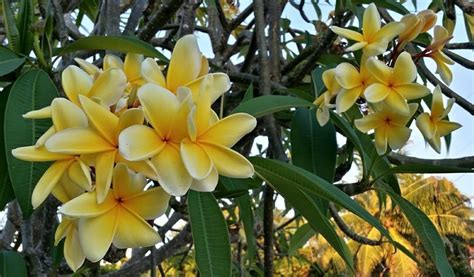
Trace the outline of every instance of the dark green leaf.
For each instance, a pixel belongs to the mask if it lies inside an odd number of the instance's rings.
[[[13,85],[8,100],[5,112],[5,117],[4,128],[9,131],[5,133],[5,145],[10,179],[17,199],[22,210],[23,216],[26,217],[32,212],[31,199],[32,190],[43,173],[48,167],[48,163],[27,162],[16,159],[11,154],[12,149],[23,146],[34,145],[36,141],[52,124],[50,120],[35,120],[25,119],[21,116],[29,111],[39,109],[50,105],[53,98],[57,96],[57,89],[45,71],[34,69],[23,73]]]
[[[297,250],[304,246],[308,240],[316,234],[315,230],[310,226],[311,225],[307,223],[298,228],[298,229],[295,233],[291,238],[290,243],[288,254],[291,255],[295,255]]]
[[[253,264],[255,261],[255,256],[257,252],[256,246],[256,242],[254,232],[254,217],[251,205],[251,199],[248,194],[244,194],[244,195],[237,197],[236,200],[239,207],[240,214],[240,218],[244,226],[245,235],[246,239],[247,247],[246,254],[250,264]]]
[[[14,199],[14,192],[9,178],[8,171],[7,161],[5,149],[4,132],[4,127],[2,123],[0,126],[0,210],[3,210],[7,203]],[[11,86],[7,86],[0,93],[0,122],[4,122],[5,109]]]
[[[129,52],[132,53],[142,54],[146,56],[153,57],[157,58],[166,63],[169,61],[163,54],[156,50],[153,46],[134,37],[128,36],[90,36],[81,38],[63,48],[58,49],[58,55],[77,51],[82,50],[109,50],[122,52],[127,53]]]
[[[256,117],[260,117],[265,115],[274,113],[280,111],[288,110],[292,108],[299,107],[308,107],[313,105],[312,103],[302,99],[296,97],[275,95],[270,95],[266,96],[262,96],[254,98],[240,104],[232,113],[237,113],[242,112],[250,114]]]
[[[189,214],[195,248],[195,259],[201,276],[208,277],[220,277],[231,276],[231,250],[228,232],[228,228],[222,213],[217,202],[212,193],[208,192],[198,192],[190,190],[188,196],[188,204]]]
[[[20,52],[26,55],[29,54],[33,47],[33,40],[34,34],[32,30],[31,31],[31,26],[33,22],[34,14],[33,1],[29,0],[21,0],[17,20],[17,24],[20,37],[20,43],[21,47]]]
[[[27,269],[26,264],[23,258],[20,253],[12,251],[0,251],[0,276],[5,277],[24,277],[28,276],[27,273]]]
[[[253,91],[254,91],[253,87],[253,83],[251,83],[247,89],[241,102],[242,102],[242,103],[247,101],[248,100],[252,99],[254,94]]]
[[[24,63],[25,59],[23,58],[19,58],[15,53],[8,49],[2,46],[0,46],[0,76],[3,76],[13,71],[19,67]]]
[[[257,188],[260,184],[256,182],[256,180],[248,178],[246,179],[232,178],[221,176],[219,178],[219,182],[215,191],[214,192],[215,197],[220,198],[228,198],[240,196],[248,193],[248,190]]]
[[[8,40],[8,44],[9,48],[15,52],[20,52],[21,48],[21,43],[20,36],[17,25],[16,26],[15,16],[11,7],[11,4],[9,0],[2,0],[3,14],[3,21],[6,33]]]

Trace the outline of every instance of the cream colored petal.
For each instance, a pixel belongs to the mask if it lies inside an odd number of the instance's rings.
[[[374,103],[378,103],[386,99],[390,93],[396,93],[390,90],[386,85],[378,83],[374,83],[367,87],[364,92],[364,96],[367,100],[369,102]]]
[[[51,161],[71,159],[73,157],[70,155],[50,152],[44,147],[37,148],[33,146],[26,146],[22,147],[16,148],[12,150],[12,154],[15,158],[26,161],[37,162]]]
[[[143,110],[136,108],[132,108],[127,110],[120,115],[119,120],[117,131],[117,137],[120,133],[120,132],[129,127],[135,125],[139,125],[143,124],[144,120],[144,114]]]
[[[119,210],[118,208],[114,208],[96,217],[88,218],[84,218],[79,221],[79,237],[84,254],[89,261],[93,262],[97,262],[104,257],[110,246],[115,235],[118,223]]]
[[[384,155],[387,150],[387,145],[388,141],[387,136],[387,130],[385,126],[386,125],[383,125],[375,130],[374,136],[375,138],[375,144],[377,152],[380,155]]]
[[[412,83],[414,84],[408,84],[397,86],[393,88],[396,92],[406,99],[409,100],[421,98],[429,94],[430,93],[429,89],[425,86],[420,84]]]
[[[55,240],[54,245],[57,246],[62,239],[67,235],[70,228],[71,226],[75,224],[74,221],[66,217],[62,217],[61,221],[57,227],[55,233]]]
[[[326,125],[330,118],[329,110],[326,106],[322,106],[322,107],[317,108],[316,112],[316,116],[318,123],[322,126]]]
[[[52,118],[53,124],[56,131],[60,131],[64,129],[71,128],[86,128],[88,125],[88,120],[85,114],[78,106],[64,98],[56,98],[51,102]]]
[[[212,125],[203,133],[199,137],[199,141],[209,142],[212,143],[219,144],[224,146],[231,147],[247,134],[251,132],[255,128],[257,123],[256,119],[252,116],[248,114],[243,113],[231,114],[233,115],[228,116]]]
[[[178,147],[172,146],[167,144],[160,153],[152,158],[152,162],[153,162],[157,170],[159,178],[159,182],[165,191],[174,196],[182,196],[188,191],[192,181],[191,177],[187,171],[181,159]]]
[[[356,87],[361,86],[362,82],[359,72],[354,66],[348,63],[341,63],[336,67],[335,76],[336,79],[341,86],[342,87],[346,89],[350,89]]]
[[[333,88],[334,81],[336,80],[335,77],[336,72],[335,68],[331,68],[333,69],[329,69],[323,72],[322,77],[323,82],[328,91],[335,90],[335,88]]]
[[[422,16],[424,19],[424,26],[421,32],[426,32],[430,29],[435,25],[437,20],[437,16],[435,12],[434,14],[434,11],[430,9],[425,9],[427,10],[420,11],[418,14],[418,16]]]
[[[143,192],[136,194],[129,198],[124,199],[123,206],[130,210],[134,212],[142,218],[146,220],[151,220],[157,218],[166,212],[170,198],[171,196],[160,187],[155,187]]]
[[[68,176],[73,182],[81,187],[85,190],[90,191],[92,187],[92,183],[90,171],[89,167],[85,164],[79,159],[76,159],[75,162],[70,165],[68,171]]]
[[[190,189],[197,191],[204,192],[210,192],[214,191],[218,183],[219,176],[216,168],[214,167],[213,167],[211,172],[205,179],[199,180],[193,179]]]
[[[421,18],[414,14],[407,14],[401,19],[401,23],[403,23],[405,27],[403,31],[399,34],[399,39],[405,46],[407,42],[414,40],[419,34],[424,26],[424,19]],[[402,48],[397,48],[400,49]]]
[[[152,162],[148,159],[145,159],[147,160],[131,162],[133,161],[124,161],[124,162],[129,168],[137,173],[143,174],[146,177],[154,180],[158,180],[158,177],[156,169]]]
[[[441,153],[441,140],[439,136],[434,136],[433,138],[428,141],[428,142],[435,151],[439,154]]]
[[[108,70],[112,68],[123,69],[124,67],[123,61],[118,57],[114,55],[108,54],[104,56],[103,63],[104,70]]]
[[[45,144],[46,149],[52,152],[74,155],[83,154],[90,154],[117,149],[95,131],[89,128],[72,128],[63,130],[55,134],[48,139]]]
[[[79,101],[78,96],[81,95],[87,95],[91,89],[93,85],[93,81],[91,77],[85,72],[77,66],[71,65],[66,68],[62,73],[62,77],[61,79],[63,88],[65,93],[70,100],[77,105],[79,105]]]
[[[155,60],[151,58],[146,58],[143,62],[141,66],[141,72],[142,76],[147,82],[152,83],[159,85],[163,87],[166,87],[166,80],[161,70]]]
[[[431,107],[431,113],[432,117],[437,119],[442,117],[442,116],[444,112],[445,111],[443,102],[443,98],[440,86],[438,84],[433,91]]]
[[[417,74],[417,70],[415,65],[412,59],[410,54],[407,52],[402,52],[398,57],[395,63],[392,78],[392,85],[399,85],[412,83],[416,78]]]
[[[30,119],[45,119],[50,118],[52,117],[52,113],[51,106],[47,106],[38,110],[34,110],[26,113],[22,115],[23,118]]]
[[[212,73],[202,76],[195,80],[185,85],[187,87],[191,90],[194,101],[196,101],[199,95],[202,83],[206,76],[212,76],[213,81],[211,89],[209,91],[211,99],[211,103],[213,103],[223,94],[228,91],[231,87],[230,79],[227,74],[223,73]]]
[[[357,42],[353,44],[345,49],[346,52],[352,52],[357,51],[361,49],[362,49],[368,45],[369,44],[365,41],[361,41],[363,42]]]
[[[388,83],[391,79],[392,75],[392,69],[390,68],[382,62],[373,57],[372,57],[368,59],[366,63],[366,67],[370,74],[380,83],[386,85],[388,85]]]
[[[133,187],[138,191],[143,191],[147,185],[148,184],[148,180],[141,174],[134,174],[133,176],[132,174],[132,179]]]
[[[35,187],[32,194],[31,199],[33,208],[35,209],[43,203],[43,202],[49,195],[60,179],[63,174],[74,160],[67,160],[63,161],[58,161],[54,163],[47,169],[38,182]]]
[[[127,82],[127,78],[123,71],[119,69],[110,69],[103,72],[95,81],[90,91],[87,95],[90,98],[99,98],[104,105],[109,106],[116,104],[119,100],[124,94],[125,89]]]
[[[387,129],[388,143],[391,149],[394,150],[398,149],[405,145],[409,138],[412,130],[406,127],[393,126],[389,126],[391,127],[387,127]]]
[[[374,37],[374,40],[381,40],[383,39],[387,41],[387,42],[390,41],[398,35],[404,30],[405,26],[403,23],[399,22],[390,22],[382,27],[376,34]]]
[[[192,81],[198,77],[201,67],[201,57],[202,55],[198,47],[197,41],[195,35],[186,35],[177,41],[172,53],[167,75],[167,88],[172,91],[175,92],[179,86],[182,86]]]
[[[435,134],[436,130],[436,127],[431,120],[430,116],[426,113],[422,113],[417,117],[416,121],[416,125],[417,127],[421,132],[423,136],[426,140],[430,140]]]
[[[206,178],[210,173],[213,165],[211,160],[207,154],[201,147],[198,143],[194,143],[188,139],[186,139],[181,142],[180,150],[181,158],[183,162],[186,169],[193,178],[200,180]]]
[[[191,111],[190,113],[191,107],[186,99],[182,102],[180,102],[180,105],[174,116],[173,121],[171,126],[175,126],[174,127],[169,133],[169,140],[178,142],[182,140],[183,138],[188,137],[188,130],[187,126],[188,122],[188,116],[191,116]],[[210,121],[212,121],[212,109],[211,112]]]
[[[109,194],[104,201],[100,204],[97,203],[97,196],[96,190],[92,192],[88,192],[81,195],[64,204],[59,210],[59,212],[67,216],[83,218],[97,217],[106,213],[112,209],[117,205],[116,201],[114,198],[113,194]]]
[[[351,40],[358,41],[364,41],[364,37],[359,33],[355,31],[348,29],[343,28],[335,26],[331,26],[330,28],[332,31],[340,36],[344,37]]]
[[[108,109],[101,105],[84,96],[80,96],[80,101],[84,110],[88,117],[92,126],[112,145],[117,145],[117,134],[119,121],[118,117],[108,110]]]
[[[377,129],[378,128],[384,123],[383,121],[377,113],[373,113],[363,117],[364,118],[357,119],[353,122],[358,130],[364,133],[366,133],[373,129]]]
[[[225,176],[235,178],[247,178],[252,177],[254,173],[254,169],[252,164],[243,156],[237,152],[229,148],[218,145],[206,143],[201,143],[202,147],[207,153],[211,159],[219,174]]]
[[[124,163],[118,163],[113,170],[113,192],[116,199],[121,199],[122,202],[124,198],[132,196],[138,192],[133,188],[132,179],[132,173]]]
[[[161,138],[157,135],[155,131],[149,127],[142,125],[134,125],[122,131],[119,136],[119,150],[121,155],[126,159],[130,161],[138,161],[147,159],[157,154],[162,150],[165,145]]]
[[[98,67],[91,63],[83,59],[78,58],[74,58],[74,59],[85,72],[92,76],[97,76],[102,73],[101,69],[98,68]]]
[[[198,75],[199,77],[208,74],[209,70],[209,63],[207,59],[203,54],[201,57],[201,64],[200,73]]]
[[[206,75],[204,79],[201,84],[200,92],[198,97],[196,100],[196,106],[194,116],[194,120],[198,136],[202,131],[207,129],[209,125],[210,121],[211,107],[211,93],[213,81],[212,75]]]
[[[349,89],[345,89],[341,90],[337,96],[336,101],[336,109],[338,113],[341,113],[346,111],[350,109],[356,102],[363,92],[362,87],[354,87],[356,88]]]
[[[458,123],[445,120],[442,120],[438,122],[437,127],[437,135],[439,135],[441,137],[445,136],[458,129],[462,127],[462,125]]]
[[[435,59],[435,61],[437,65],[436,73],[440,75],[441,78],[445,84],[450,85],[452,81],[453,77],[452,71],[450,69],[444,62],[440,62],[439,60]]]
[[[138,91],[138,97],[142,106],[147,119],[160,136],[162,138],[167,137],[172,128],[178,128],[182,126],[172,126],[174,117],[180,107],[180,103],[174,94],[164,88],[154,84],[144,84]]]
[[[410,112],[409,106],[408,105],[405,99],[401,95],[394,91],[393,91],[389,93],[389,95],[384,99],[384,103],[392,109],[396,113],[404,116],[408,116]]]
[[[381,25],[381,21],[379,13],[375,4],[371,3],[365,10],[363,16],[363,25],[362,23],[363,32],[365,39],[368,40],[375,39],[374,37],[379,30]]]
[[[156,231],[143,219],[131,211],[124,207],[120,207],[118,210],[118,222],[116,231],[113,239],[113,243],[116,247],[121,248],[132,248],[152,246],[156,244],[161,241],[160,237]]]
[[[109,193],[109,190],[111,186],[115,157],[118,151],[114,150],[98,154],[96,157],[95,166],[96,178],[96,182],[97,202],[102,203],[106,198]]]
[[[364,55],[372,57],[373,56],[377,56],[386,52],[388,45],[389,41],[385,39],[381,39],[373,42],[364,47],[363,52]]]
[[[56,128],[55,130],[54,126],[51,126],[48,130],[39,137],[34,146],[35,148],[39,148],[44,146],[45,142],[53,135],[56,133]]]
[[[141,72],[141,66],[144,58],[143,55],[132,53],[128,53],[125,58],[123,71],[127,77],[127,78],[130,83],[134,83],[140,80],[142,75]]]
[[[60,180],[57,185],[53,188],[52,192],[53,196],[57,198],[61,203],[65,203],[69,201],[74,198],[79,196],[85,192],[84,188],[80,187],[77,185],[72,181],[70,179],[67,174],[63,174]]]
[[[79,234],[77,227],[73,226],[69,229],[68,235],[66,237],[64,245],[64,256],[67,263],[71,269],[75,272],[82,266],[85,260],[85,257],[80,243]]]

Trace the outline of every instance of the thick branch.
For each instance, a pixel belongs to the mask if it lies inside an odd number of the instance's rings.
[[[470,168],[474,168],[474,156],[470,156],[466,157],[449,159],[425,159],[407,156],[400,154],[391,152],[388,156],[389,161],[393,164],[397,165],[406,164],[424,164],[441,166],[456,167]]]
[[[459,55],[453,52],[446,49],[443,49],[443,52],[449,57],[457,63],[464,67],[468,69],[474,69],[474,62]]]
[[[131,35],[133,34],[136,27],[138,26],[139,20],[142,16],[146,6],[147,1],[145,0],[135,0],[133,4],[128,20],[123,32],[124,35]]]
[[[145,25],[143,29],[139,31],[138,36],[141,40],[148,41],[152,39],[158,30],[168,22],[170,18],[170,15],[174,15],[180,7],[184,0],[168,0],[163,3],[160,7],[150,18],[149,22]]]
[[[454,0],[454,2],[463,12],[468,14],[469,15],[474,15],[474,3],[470,2],[472,1],[462,0]]]
[[[464,42],[462,43],[449,43],[445,45],[445,48],[450,49],[474,49],[474,42]]]

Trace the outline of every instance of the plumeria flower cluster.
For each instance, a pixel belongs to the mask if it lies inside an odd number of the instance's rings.
[[[326,90],[314,102],[317,108],[316,115],[318,122],[324,126],[329,120],[329,110],[335,108],[338,113],[347,112],[361,98],[367,104],[369,113],[362,118],[354,120],[355,126],[361,131],[366,133],[373,130],[377,152],[381,155],[385,154],[389,147],[393,150],[398,149],[406,144],[411,134],[410,123],[419,108],[419,101],[430,94],[430,90],[426,86],[416,83],[417,73],[415,62],[424,57],[431,58],[437,63],[437,71],[445,83],[449,84],[452,79],[452,73],[447,65],[454,62],[441,51],[451,37],[442,26],[434,26],[434,36],[430,45],[423,51],[413,57],[403,49],[407,44],[417,38],[419,34],[429,31],[436,23],[436,14],[430,10],[424,10],[415,15],[411,14],[404,16],[400,22],[391,22],[381,27],[381,19],[375,4],[371,3],[363,14],[362,33],[334,26],[330,30],[354,43],[345,50],[349,52],[361,50],[362,54],[360,62],[357,67],[349,63],[341,63],[336,67],[325,71],[322,77]],[[441,90],[438,86],[433,93],[431,109],[431,115],[427,113],[421,113],[416,120],[416,125],[433,149],[439,153],[441,149],[440,138],[461,127],[461,125],[446,120],[447,114],[450,110],[454,99],[448,100],[448,107],[444,110]],[[391,51],[387,51],[390,42],[399,36],[394,47]]]
[[[79,66],[71,65],[62,72],[62,87],[67,98],[55,98],[50,106],[24,114],[27,119],[52,119],[52,125],[33,145],[16,148],[12,152],[17,159],[35,162],[52,162],[35,187],[32,196],[32,204],[35,209],[51,194],[64,204],[59,210],[62,218],[55,235],[56,243],[65,238],[64,255],[68,264],[73,270],[77,270],[86,258],[94,263],[102,259],[111,245],[121,248],[135,248],[155,245],[161,239],[152,225],[154,219],[166,212],[170,196],[183,196],[189,189],[209,192],[215,189],[220,175],[236,178],[248,178],[254,174],[253,166],[247,159],[230,148],[256,127],[256,118],[240,112],[220,119],[211,108],[211,104],[231,87],[228,75],[221,73],[208,73],[209,67],[207,60],[200,51],[195,37],[191,35],[179,39],[174,50],[165,76],[155,60],[131,53],[127,54],[124,61],[114,55],[105,55],[102,69],[82,59],[76,59]]]

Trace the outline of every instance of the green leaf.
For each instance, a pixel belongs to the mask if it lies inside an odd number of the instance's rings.
[[[34,145],[37,139],[52,125],[51,120],[35,120],[25,119],[21,116],[29,111],[39,109],[50,105],[52,99],[58,95],[57,90],[54,84],[47,74],[43,71],[38,69],[33,69],[22,74],[16,82],[12,86],[6,107],[5,114],[4,129],[9,131],[5,133],[5,145],[10,179],[17,199],[22,211],[24,217],[28,216],[32,213],[31,198],[32,190],[45,170],[48,168],[48,163],[41,163],[21,161],[13,157],[11,153],[12,149],[23,146]]]
[[[6,33],[8,40],[8,44],[9,48],[15,52],[20,52],[21,48],[21,43],[20,36],[16,23],[14,14],[9,0],[2,0],[3,14],[3,21]]]
[[[251,83],[247,89],[241,102],[242,102],[242,103],[247,101],[253,98],[254,92],[253,83]]]
[[[188,196],[188,207],[195,249],[195,258],[201,276],[207,277],[210,276],[220,277],[231,276],[231,250],[227,225],[217,202],[212,193],[208,192],[198,192],[190,190]]]
[[[289,96],[273,95],[267,95],[254,98],[240,104],[232,113],[237,113],[241,112],[250,114],[256,117],[260,117],[265,115],[274,113],[280,111],[288,110],[292,108],[299,107],[308,107],[314,105],[310,102],[296,97]]]
[[[77,51],[82,50],[108,50],[117,51],[125,53],[133,53],[142,54],[146,56],[153,57],[157,58],[162,61],[167,63],[170,61],[165,56],[149,44],[134,37],[128,36],[90,36],[81,38],[63,48],[58,49],[58,55]]]
[[[24,277],[28,276],[27,273],[27,269],[26,264],[23,258],[20,253],[13,251],[0,251],[0,276],[5,277]]]
[[[4,128],[3,124],[0,124],[0,210],[3,210],[7,203],[14,199],[14,192],[9,178],[7,162],[6,154],[5,149],[4,132]],[[7,86],[0,93],[0,122],[4,122],[4,117],[7,100],[12,86]]]
[[[244,179],[236,178],[232,178],[221,176],[219,178],[219,182],[215,191],[214,192],[215,197],[220,198],[228,198],[240,196],[248,193],[248,190],[258,188],[260,185],[255,180],[250,178]]]
[[[21,0],[17,20],[17,24],[19,32],[20,38],[20,45],[21,47],[20,52],[27,55],[29,54],[33,47],[33,42],[34,34],[31,28],[32,22],[33,24],[34,14],[33,1],[29,0]]]
[[[375,3],[378,7],[385,8],[389,10],[393,11],[402,15],[409,14],[410,12],[407,8],[402,5],[402,4],[395,1],[385,0],[377,0],[373,1],[363,0],[354,0],[352,4],[368,4]]]
[[[310,225],[310,224],[307,223],[298,228],[298,229],[293,236],[292,236],[290,240],[290,244],[288,253],[289,255],[293,255],[297,254],[296,251],[305,245],[308,240],[312,237],[317,234],[314,230]]]
[[[24,63],[25,59],[26,58],[20,58],[13,52],[7,48],[0,46],[0,76],[3,76],[13,71],[19,67]]]
[[[396,202],[418,235],[423,246],[433,261],[436,266],[438,271],[441,276],[455,276],[447,258],[443,241],[436,229],[436,228],[426,214],[425,214],[415,206],[401,196],[396,193],[388,186],[382,186],[381,190],[389,194],[392,200]]]
[[[239,211],[240,217],[244,226],[245,235],[246,239],[247,246],[246,255],[249,261],[249,264],[255,264],[255,258],[257,251],[256,246],[256,242],[254,232],[254,216],[251,205],[251,200],[250,195],[246,194],[236,198],[236,201],[239,207]]]

